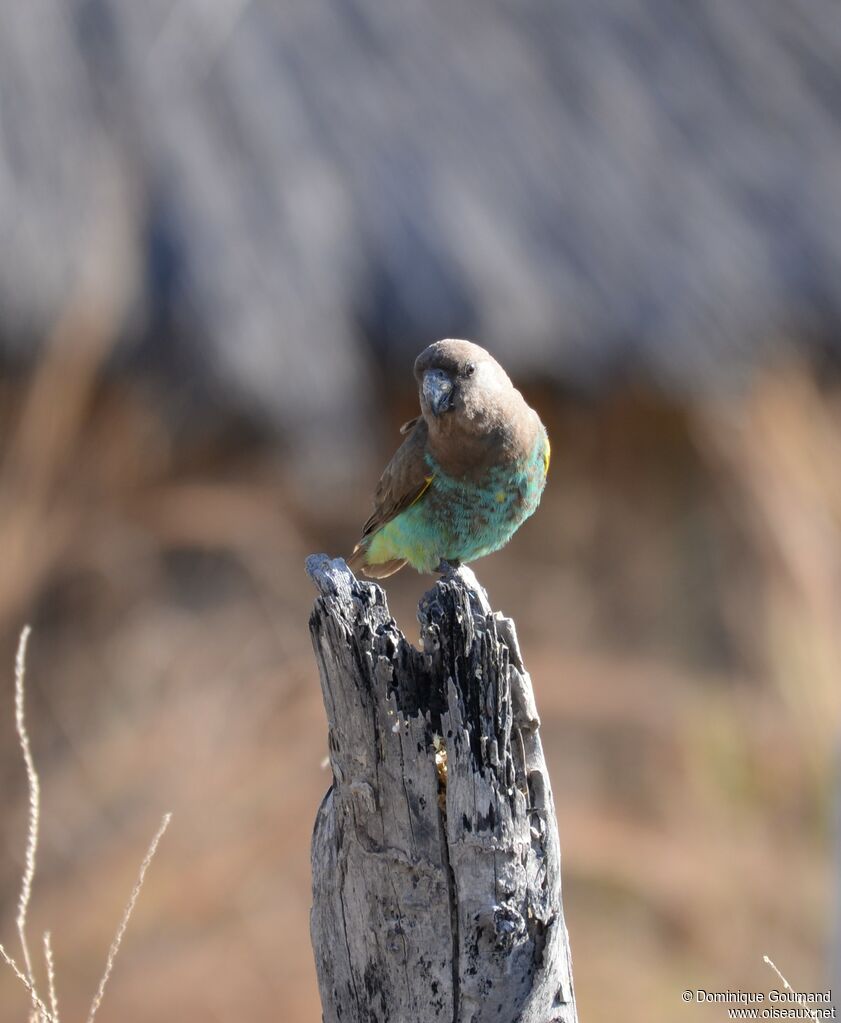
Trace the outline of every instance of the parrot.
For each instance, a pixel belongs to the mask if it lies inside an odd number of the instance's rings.
[[[408,564],[421,574],[446,573],[504,547],[523,522],[536,511],[545,486],[550,460],[550,446],[546,428],[494,357],[480,345],[466,340],[446,339],[430,344],[414,362],[414,375],[418,386],[420,414],[400,427],[404,439],[383,472],[375,493],[374,508],[347,563],[352,570],[374,578],[386,578]]]

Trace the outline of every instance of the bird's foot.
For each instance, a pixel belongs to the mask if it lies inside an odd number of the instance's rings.
[[[470,568],[456,559],[450,560],[441,559],[436,571],[441,574],[441,582],[461,586],[469,595],[474,611],[486,617],[491,614],[492,610],[485,591]]]
[[[436,571],[443,576],[447,576],[452,574],[460,568],[461,563],[457,558],[449,561],[442,558],[437,566]]]

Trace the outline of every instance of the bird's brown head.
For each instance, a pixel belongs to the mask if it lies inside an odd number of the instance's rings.
[[[421,408],[427,423],[443,427],[447,419],[455,419],[473,421],[483,417],[495,404],[495,399],[511,393],[512,383],[498,362],[482,347],[469,341],[449,339],[430,344],[416,359],[414,373],[418,383]]]

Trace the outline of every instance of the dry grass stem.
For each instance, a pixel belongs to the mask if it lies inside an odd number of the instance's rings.
[[[116,933],[108,952],[105,969],[90,1008],[87,1023],[92,1023],[99,1007],[128,923],[138,897],[142,888],[147,870],[156,852],[157,847],[171,820],[171,813],[166,813],[163,818],[160,826],[153,839],[141,864],[137,879],[125,908]]]
[[[763,955],[763,961],[770,966],[777,975],[783,984],[785,989],[796,995],[798,994],[768,955]],[[801,1004],[809,1014],[809,1018],[815,1020],[819,1018],[817,1012],[809,1007],[804,1000],[800,1001],[798,996],[798,1004]]]
[[[55,981],[55,970],[51,944],[51,937],[50,932],[45,932],[43,938],[44,957],[46,966],[51,1014],[56,1023],[60,1023]]]
[[[15,961],[6,951],[3,945],[0,943],[0,956],[13,971],[17,977],[30,993],[34,1007],[44,1020],[48,1023],[58,1023],[58,1020],[54,1018],[38,995],[34,986],[20,969]]]
[[[15,712],[16,728],[25,764],[29,794],[29,817],[24,870],[16,920],[23,954],[23,970],[0,943],[0,955],[31,995],[30,1023],[60,1023],[55,980],[55,968],[49,931],[43,934],[43,950],[49,989],[50,1009],[44,1002],[37,991],[26,933],[27,918],[35,872],[40,813],[40,788],[25,723],[24,704],[25,667],[27,644],[31,630],[27,625],[21,633],[16,660],[15,683]],[[171,814],[165,814],[140,866],[139,873],[109,950],[104,971],[90,1009],[87,1023],[92,1023],[99,1007],[128,923],[144,882],[145,876],[159,843],[171,820]]]
[[[33,998],[33,1010],[30,1021],[37,1017],[33,968],[26,935],[26,923],[36,865],[40,808],[40,786],[32,755],[24,714],[24,687],[27,645],[31,629],[26,625],[21,633],[16,657],[15,678],[15,712],[16,728],[26,769],[29,795],[29,812],[24,874],[23,875],[16,922],[22,950],[25,971]]]

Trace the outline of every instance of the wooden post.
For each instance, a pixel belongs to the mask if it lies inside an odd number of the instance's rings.
[[[556,820],[530,680],[521,660],[513,622],[492,611],[471,570],[461,568],[436,583],[420,601],[421,651],[407,641],[391,618],[381,586],[356,580],[343,561],[316,554],[307,560],[307,570],[320,593],[309,621],[328,720],[333,783],[317,813],[312,846],[313,892],[311,931],[325,1023],[577,1023],[569,943],[561,904],[560,853]]]

